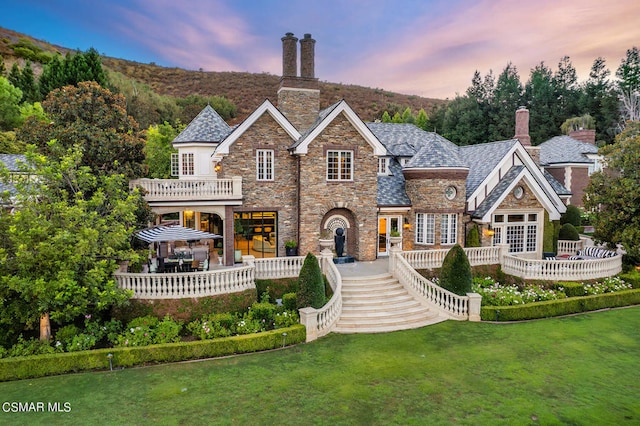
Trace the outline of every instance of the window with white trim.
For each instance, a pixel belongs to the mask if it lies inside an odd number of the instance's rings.
[[[422,244],[431,245],[435,244],[435,214],[431,213],[416,213],[416,244]]]
[[[272,181],[274,178],[274,150],[258,149],[256,152],[256,179],[259,181]]]
[[[457,240],[457,214],[441,214],[441,244],[446,245],[451,245],[456,244]]]
[[[182,153],[181,157],[182,169],[182,175],[194,175],[195,173],[194,160],[194,154],[192,153]]]
[[[349,181],[353,180],[353,151],[345,151],[329,150],[327,153],[327,181]]]
[[[388,170],[389,159],[385,157],[379,157],[378,162],[378,174],[381,175],[389,175],[389,168]]]
[[[179,176],[180,167],[179,160],[179,154],[177,153],[171,153],[171,176]]]
[[[538,225],[537,221],[538,217],[538,213],[521,214],[523,213],[514,213],[512,214],[504,214],[494,215],[493,225],[494,231],[493,244],[498,244],[503,243],[509,244],[509,253],[532,253],[537,251],[538,243]]]

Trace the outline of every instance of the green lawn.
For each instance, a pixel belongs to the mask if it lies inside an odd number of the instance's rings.
[[[269,424],[410,424],[423,425],[446,424],[492,425],[561,424],[603,425],[640,424],[640,307],[516,324],[467,323],[451,321],[417,330],[375,335],[331,335],[316,342],[278,351],[214,360],[0,383],[0,403],[19,401],[69,402],[71,413],[6,413],[0,410],[0,424],[234,424],[238,425]]]

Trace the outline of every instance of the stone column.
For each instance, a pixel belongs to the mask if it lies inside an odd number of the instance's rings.
[[[481,304],[482,296],[476,293],[466,293],[469,298],[469,304],[468,309],[469,321],[476,322],[481,321],[480,314],[481,308]]]
[[[306,330],[306,342],[310,342],[316,340],[318,337],[317,310],[311,307],[307,307],[305,308],[299,309],[300,322],[305,326]]]

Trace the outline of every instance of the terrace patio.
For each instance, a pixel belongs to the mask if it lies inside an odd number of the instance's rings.
[[[170,299],[202,297],[231,293],[255,288],[255,279],[272,279],[297,277],[304,261],[304,256],[257,259],[252,256],[243,256],[243,265],[235,267],[220,267],[209,271],[160,274],[116,272],[115,277],[119,287],[131,290],[135,299]],[[408,292],[444,319],[479,321],[481,296],[471,293],[465,296],[456,295],[436,285],[418,273],[416,269],[440,268],[448,250],[401,251],[398,247],[392,247],[388,261],[387,270]],[[622,271],[622,254],[616,254],[609,258],[576,260],[537,260],[525,259],[508,254],[508,245],[464,249],[472,266],[479,265],[500,265],[505,273],[529,280],[568,281],[584,281],[614,276]],[[320,265],[333,291],[333,297],[321,309],[305,308],[300,310],[301,321],[307,328],[307,341],[313,340],[329,333],[334,329],[342,313],[343,307],[342,271],[333,263],[333,252],[324,249],[319,258]],[[580,243],[563,243],[558,246],[569,251],[577,248]],[[366,264],[362,266],[362,273],[367,275]],[[375,267],[379,269],[382,260],[378,260]]]

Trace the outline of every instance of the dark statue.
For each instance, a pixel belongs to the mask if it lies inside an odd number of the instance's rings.
[[[338,257],[342,257],[343,255],[345,239],[344,233],[344,229],[342,228],[337,228],[335,232],[336,234],[334,238],[336,253]]]

